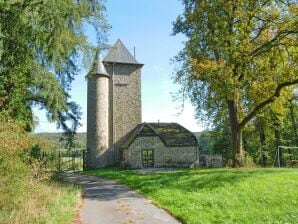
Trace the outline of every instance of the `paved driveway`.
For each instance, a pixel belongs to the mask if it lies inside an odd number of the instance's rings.
[[[83,199],[83,204],[80,213],[80,218],[83,224],[178,224],[179,222],[165,211],[155,206],[151,202],[135,192],[130,190],[128,187],[116,183],[116,182],[93,176],[85,176],[73,174],[67,174],[68,179],[82,186],[84,190]]]

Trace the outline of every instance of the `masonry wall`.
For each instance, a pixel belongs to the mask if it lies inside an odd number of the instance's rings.
[[[197,160],[197,151],[196,146],[184,146],[166,147],[158,136],[141,137],[137,137],[128,148],[129,149],[124,150],[124,156],[123,161],[124,165],[130,166],[132,168],[142,168],[142,155],[141,153],[143,149],[154,149],[154,167],[187,167]]]
[[[218,168],[223,167],[223,159],[221,154],[216,154],[214,155],[200,155],[199,158],[199,164],[202,168],[203,167]]]
[[[115,164],[120,163],[120,150],[119,148],[125,138],[126,135],[142,121],[141,94],[141,65],[125,64],[113,63],[115,64],[108,63],[104,63],[108,73],[112,75],[112,77],[110,80],[110,124],[110,136],[109,141]]]
[[[109,150],[109,105],[109,77],[95,75],[88,78],[87,111],[87,130],[88,134],[87,136],[88,168],[94,168],[103,167],[107,166],[111,164],[111,158]]]

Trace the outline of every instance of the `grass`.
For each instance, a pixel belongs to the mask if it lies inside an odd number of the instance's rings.
[[[64,180],[59,177],[55,176],[53,180],[49,182],[44,187],[48,190],[44,191],[50,195],[44,197],[47,199],[46,206],[46,212],[41,215],[34,223],[40,224],[44,223],[67,224],[73,223],[81,198],[81,191],[78,186],[77,186]]]
[[[87,175],[96,175],[115,180],[119,182],[127,185],[131,188],[136,190],[151,200],[157,205],[167,210],[184,223],[190,224],[211,223],[252,224],[250,223],[291,224],[298,223],[298,169],[206,169],[202,170],[198,169],[184,169],[166,173],[138,174],[132,171],[111,168],[84,172]]]
[[[0,200],[7,200],[2,202],[2,205],[0,211],[0,224],[12,224],[10,223],[18,224],[69,224],[73,223],[80,200],[80,189],[74,185],[64,181],[57,176],[53,176],[51,179],[43,182],[34,182],[34,184],[26,183],[27,186],[23,188],[23,192],[18,197],[14,196],[7,199],[5,196],[0,194]],[[10,206],[11,200],[18,201],[18,203],[12,207]]]
[[[80,199],[80,189],[76,186],[62,180],[52,173],[46,172],[43,167],[44,163],[42,160],[27,156],[41,149],[47,149],[46,144],[33,138],[26,133],[22,124],[18,124],[10,122],[4,123],[0,122],[0,224],[69,224],[73,222]]]

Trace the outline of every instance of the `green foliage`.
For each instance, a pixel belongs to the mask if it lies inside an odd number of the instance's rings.
[[[188,96],[193,104],[197,107],[197,117],[207,118],[214,123],[221,123],[229,117],[232,139],[234,165],[241,165],[242,152],[241,143],[242,131],[255,117],[263,109],[269,105],[277,112],[281,112],[276,100],[285,101],[291,97],[291,90],[290,86],[298,83],[298,46],[298,8],[297,1],[281,1],[269,0],[247,1],[243,0],[237,1],[208,1],[183,0],[184,7],[184,13],[178,17],[174,25],[174,34],[183,33],[186,37],[185,47],[175,59],[181,66],[174,78],[182,87],[180,94]]]
[[[282,136],[285,140],[283,144],[289,146],[298,146],[298,122],[298,107],[297,96],[294,94],[293,98],[290,99],[287,105],[285,113],[286,113],[282,124],[283,124],[281,128],[282,132]]]
[[[298,208],[297,204],[298,192],[298,173],[296,169],[216,169],[208,170],[186,169],[163,173],[143,174],[138,174],[135,172],[116,169],[102,169],[95,171],[86,171],[85,174],[90,175],[95,175],[116,180],[121,183],[125,184],[141,193],[152,200],[154,203],[168,211],[184,223],[190,224],[229,223],[255,224],[272,223],[286,223],[293,224],[298,222]]]
[[[35,136],[35,137],[43,141],[47,141],[51,143],[54,147],[52,148],[55,149],[67,148],[67,144],[68,144],[64,137],[64,133],[38,133],[33,135]],[[87,146],[86,145],[87,138],[86,133],[75,133],[74,138],[73,144],[74,148],[81,149],[86,149]]]
[[[213,142],[211,137],[212,133],[208,131],[205,130],[198,134],[197,138],[199,142],[199,146],[200,154],[207,154],[212,153],[213,149],[214,142]]]
[[[63,133],[63,135],[61,137],[60,141],[64,141],[65,143],[64,147],[68,149],[69,150],[73,149],[77,146],[76,143],[77,139],[75,133],[71,131],[70,131]]]
[[[61,224],[72,223],[76,208],[79,201],[79,189],[69,184],[63,183],[55,179],[41,169],[41,161],[28,157],[29,152],[38,152],[40,148],[49,143],[43,144],[25,133],[23,127],[12,123],[0,123],[0,213],[0,224],[9,224],[13,223],[18,224],[37,223],[59,223]]]
[[[297,146],[297,119],[298,113],[297,102],[291,99],[290,103],[286,101],[279,105],[279,109],[268,107],[260,112],[253,121],[246,126],[243,131],[243,147],[250,156],[255,164],[259,166],[272,166],[276,155],[276,150],[278,145],[291,146]],[[203,131],[199,139],[201,153],[209,152],[210,153],[218,153],[222,154],[227,166],[232,158],[230,138],[230,131],[228,122],[218,123],[218,122],[211,131]]]
[[[35,105],[47,110],[47,116],[49,120],[57,122],[57,125],[67,131],[76,129],[79,124],[79,120],[81,115],[79,106],[73,102],[69,101],[70,97],[69,92],[72,81],[79,71],[80,59],[94,54],[94,46],[87,42],[86,31],[86,27],[92,26],[97,37],[98,44],[102,47],[105,42],[105,33],[108,27],[105,20],[103,0],[82,0],[78,1],[68,0],[63,1],[53,0],[34,0],[32,1],[24,0],[18,1],[0,1],[0,112],[3,119],[8,120],[20,121],[26,124],[26,129],[29,130],[33,128],[34,124],[34,117],[31,107]],[[71,127],[68,126],[67,120],[72,122]]]
[[[246,151],[250,153],[256,163],[263,166],[269,166],[273,165],[274,160],[277,147],[281,145],[286,146],[297,146],[297,121],[296,123],[297,115],[297,103],[291,99],[288,101],[282,101],[284,102],[275,101],[279,103],[278,110],[276,104],[273,104],[273,107],[269,107],[264,110],[262,110],[253,122],[253,124],[249,126],[245,130],[244,135],[245,147]]]

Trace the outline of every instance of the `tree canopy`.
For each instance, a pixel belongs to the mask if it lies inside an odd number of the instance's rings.
[[[24,123],[29,131],[34,125],[34,116],[32,112],[32,106],[38,106],[46,110],[48,119],[57,123],[58,127],[62,128],[67,131],[78,128],[80,115],[80,108],[75,102],[71,102],[69,92],[71,88],[71,83],[79,71],[79,67],[82,63],[82,58],[93,54],[95,47],[89,43],[86,34],[87,27],[93,27],[99,46],[103,45],[106,41],[105,34],[108,28],[105,18],[104,0],[15,0],[6,1],[0,0],[0,113],[2,119],[17,121]]]
[[[174,34],[183,33],[186,37],[185,47],[175,59],[181,65],[175,76],[175,81],[182,86],[180,94],[188,96],[197,109],[197,117],[207,117],[214,122],[222,119],[228,116],[230,121],[233,156],[233,166],[242,166],[244,161],[244,154],[242,148],[242,131],[247,124],[252,121],[261,110],[270,105],[279,98],[290,98],[292,94],[291,86],[298,84],[298,5],[296,0],[283,1],[279,0],[258,0],[254,1],[238,0],[216,0],[212,1],[206,0],[199,1],[193,0],[183,0],[184,8],[183,14],[178,16],[173,29]]]

